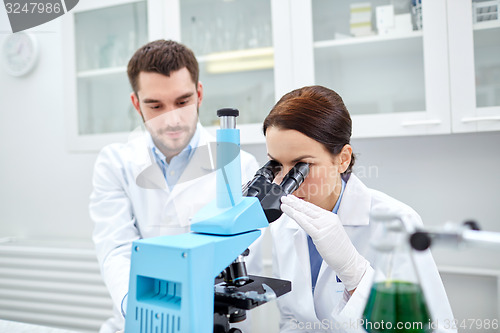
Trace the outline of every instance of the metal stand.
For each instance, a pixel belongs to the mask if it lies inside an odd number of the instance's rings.
[[[415,249],[421,251],[425,250],[435,244],[440,244],[452,247],[457,247],[465,245],[490,249],[500,249],[500,233],[495,232],[481,231],[478,223],[474,221],[466,221],[461,225],[450,223],[446,224],[442,227],[433,229],[429,228],[425,229],[421,229],[411,235],[409,239],[411,246]]]
[[[234,328],[230,328],[230,323],[240,322],[246,319],[246,311],[254,308],[278,297],[292,290],[290,281],[250,275],[247,284],[240,286],[235,286],[229,285],[221,278],[217,278],[215,282],[214,322],[214,333],[243,333],[240,329]]]

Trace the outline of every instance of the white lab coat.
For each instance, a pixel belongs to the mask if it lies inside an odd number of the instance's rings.
[[[128,291],[130,267],[131,243],[137,239],[184,233],[190,230],[189,219],[202,207],[215,198],[215,175],[208,162],[206,144],[216,140],[198,124],[201,131],[198,146],[178,182],[171,190],[167,187],[163,174],[147,145],[147,140],[144,134],[137,135],[126,144],[112,144],[105,147],[100,153],[95,164],[93,183],[94,189],[90,198],[90,215],[95,224],[93,238],[103,279],[113,300],[115,316],[102,327],[101,332],[115,332],[118,328],[123,329],[123,318],[120,312],[122,300]],[[250,181],[258,168],[256,158],[241,150],[242,183]],[[248,259],[248,271],[253,274],[258,274],[260,260]],[[259,248],[252,244],[251,251],[256,258],[260,256]]]
[[[291,218],[285,215],[270,225],[273,241],[273,270],[275,276],[292,282],[292,291],[277,299],[281,317],[280,324],[281,332],[331,332],[343,327],[356,330],[356,325],[346,326],[361,318],[371,287],[375,253],[369,244],[371,236],[375,231],[376,224],[370,222],[370,212],[375,210],[379,212],[396,212],[409,228],[422,225],[419,215],[408,206],[380,192],[367,188],[355,175],[351,175],[346,185],[338,212],[338,216],[357,251],[367,259],[371,265],[352,296],[347,293],[342,283],[337,283],[336,272],[323,261],[319,273],[314,295],[312,293],[309,255],[306,232]],[[423,290],[434,322],[441,326],[441,332],[457,332],[453,330],[444,330],[446,320],[453,320],[453,315],[441,280],[430,251],[418,253],[414,257]]]

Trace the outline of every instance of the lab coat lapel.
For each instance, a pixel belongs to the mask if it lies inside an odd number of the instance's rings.
[[[372,197],[369,190],[354,174],[351,174],[349,179],[347,182],[338,212],[339,218],[344,226],[360,226],[369,224]]]
[[[346,185],[338,213],[339,218],[344,226],[360,226],[369,224],[369,220],[371,204],[371,195],[368,189],[355,175],[351,174],[349,179]],[[298,225],[293,219],[287,216],[286,227],[290,229],[295,230],[294,237],[295,248],[304,273],[308,278],[310,286],[311,284],[310,263],[308,253],[307,234]],[[323,262],[318,277],[317,286],[321,285],[321,280],[328,279],[330,276],[324,276],[330,273],[325,262]],[[305,252],[300,250],[306,249]]]
[[[336,273],[323,261],[319,272],[314,295],[315,312],[318,319],[322,320],[329,317],[330,312],[330,303],[334,303],[334,299],[338,299],[338,295],[336,293]]]
[[[316,285],[316,291],[314,295],[312,293],[312,287],[310,263],[307,238],[307,234],[303,229],[299,227],[293,219],[287,217],[288,219],[286,226],[289,229],[293,232],[294,247],[303,276],[304,284],[301,285],[300,289],[305,289],[309,291],[310,299],[306,302],[312,302],[315,306],[309,310],[315,314],[318,319],[327,318],[327,314],[322,312],[323,307],[324,309],[323,303],[328,302],[329,296],[324,294],[325,290],[328,292],[331,288],[328,284],[331,282],[330,276],[334,274],[332,270],[328,269],[328,265],[323,260]]]
[[[312,288],[311,273],[309,255],[307,237],[307,233],[301,228],[298,225],[292,218],[286,216],[286,228],[290,229],[293,233],[293,237],[295,253],[299,261],[301,269],[306,281],[308,281],[308,288],[311,289]]]
[[[137,135],[129,140],[129,152],[130,156],[128,157],[131,162],[133,176],[137,186],[146,189],[167,189],[166,182],[163,173],[154,158],[152,151],[148,148],[146,133],[143,131],[142,135]]]
[[[368,189],[355,175],[351,174],[349,179],[347,182],[338,212],[338,217],[344,226],[360,226],[369,224],[369,220],[371,204],[371,195]],[[318,275],[317,286],[321,286],[323,280],[329,280],[331,271],[327,269],[327,264],[323,261]],[[290,228],[299,226],[291,219],[287,222]]]
[[[344,226],[359,226],[368,225],[369,221],[371,204],[371,195],[368,189],[355,175],[351,174],[345,188],[340,206],[338,211],[338,215],[340,220]],[[330,284],[336,283],[336,272],[330,269],[324,260],[321,266],[316,285],[316,292],[314,296],[316,314],[318,319],[328,318],[329,312],[322,313],[321,309],[326,309],[331,308],[322,303],[331,303],[333,298],[338,298],[343,296],[337,293],[336,287]],[[326,294],[321,290],[329,290],[331,293]]]

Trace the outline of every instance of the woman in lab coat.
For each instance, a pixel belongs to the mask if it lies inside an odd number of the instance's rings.
[[[332,90],[319,86],[312,86],[295,90],[283,96],[264,121],[264,130],[269,158],[279,162],[283,168],[274,181],[280,183],[283,176],[298,162],[310,163],[310,173],[300,188],[291,195],[282,198],[282,209],[285,214],[270,226],[273,239],[273,271],[278,278],[292,281],[292,291],[278,299],[281,318],[280,323],[281,332],[324,332],[363,328],[356,320],[361,318],[371,287],[375,252],[369,245],[370,239],[378,225],[371,220],[374,211],[398,216],[409,230],[422,224],[419,215],[408,206],[380,192],[368,188],[351,172],[354,160],[350,144],[351,128],[351,119],[341,97]],[[415,253],[415,262],[434,325],[439,324],[440,330],[446,331],[453,318],[450,306],[432,255],[428,252]]]

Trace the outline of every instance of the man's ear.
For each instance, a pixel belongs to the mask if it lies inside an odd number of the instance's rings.
[[[133,91],[130,95],[131,101],[134,107],[139,114],[143,120],[144,122],[144,118],[141,111],[138,97],[136,93],[134,92]]]
[[[339,172],[341,173],[345,172],[348,168],[350,164],[352,157],[352,147],[348,144],[346,144],[342,149],[339,155],[340,159]]]
[[[198,103],[197,108],[199,108],[201,106],[203,98],[203,86],[201,82],[199,80],[197,87]]]

